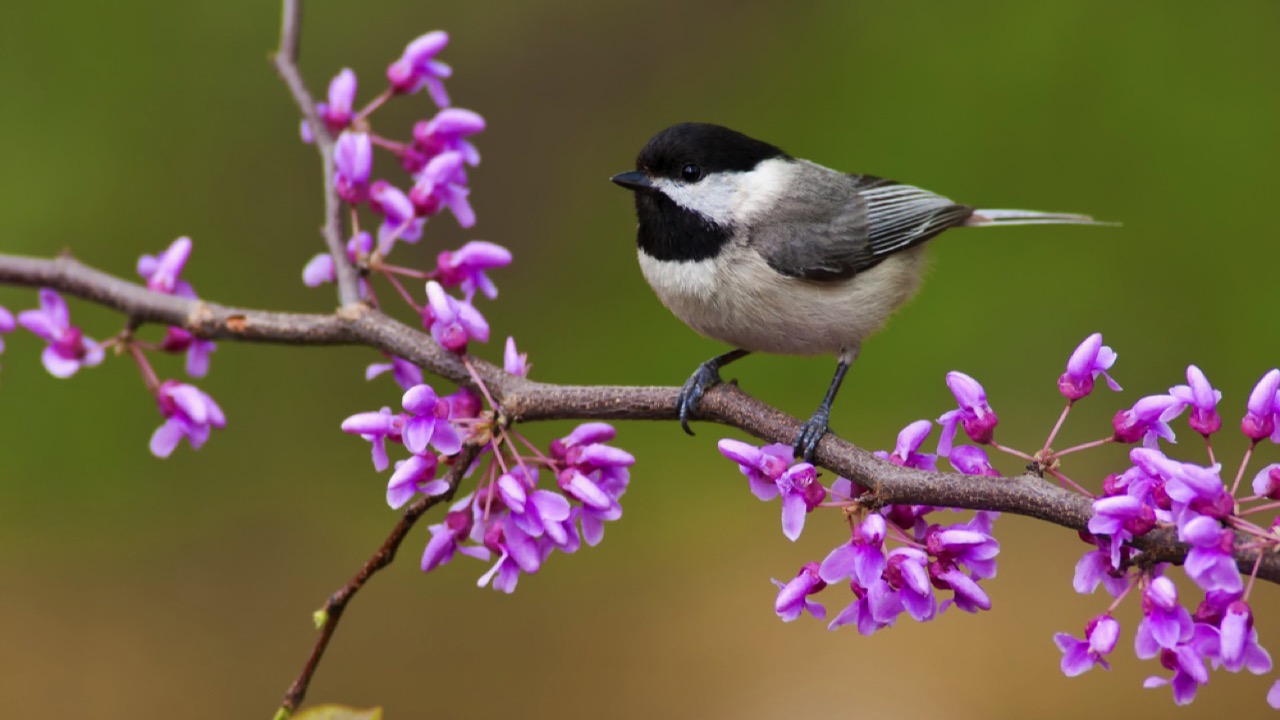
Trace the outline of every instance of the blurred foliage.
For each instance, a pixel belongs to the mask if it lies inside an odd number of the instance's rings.
[[[721,122],[833,167],[902,179],[977,205],[1085,212],[1124,222],[1123,228],[1026,228],[948,233],[934,244],[934,270],[919,298],[866,347],[831,421],[840,434],[871,448],[890,447],[900,426],[947,409],[944,372],[959,368],[982,380],[1003,420],[998,437],[1016,448],[1040,442],[1061,409],[1054,382],[1075,343],[1097,330],[1118,350],[1123,397],[1099,391],[1068,424],[1062,443],[1093,439],[1122,404],[1178,382],[1193,361],[1223,390],[1229,428],[1254,380],[1279,360],[1271,299],[1278,257],[1270,208],[1280,171],[1279,5],[1269,0],[1216,3],[1104,2],[646,2],[308,3],[303,68],[316,92],[344,65],[357,70],[365,99],[380,88],[383,69],[418,32],[448,28],[454,101],[489,118],[472,195],[481,223],[469,234],[447,218],[431,223],[423,245],[397,250],[399,263],[429,265],[438,251],[477,236],[511,246],[517,264],[495,275],[503,296],[484,307],[498,339],[515,333],[542,380],[674,385],[720,347],[689,332],[658,305],[635,268],[631,198],[608,183],[654,131],[680,119]],[[492,717],[510,707],[529,717],[915,717],[942,707],[951,718],[1128,717],[1171,712],[1168,690],[1142,691],[1140,679],[1161,669],[1118,650],[1115,670],[1063,679],[1051,633],[1080,630],[1107,600],[1073,596],[1069,580],[1082,546],[1073,534],[1015,517],[996,524],[1005,550],[992,613],[900,626],[871,638],[772,617],[773,585],[841,539],[839,523],[815,521],[796,547],[781,538],[775,506],[757,502],[712,444],[724,431],[705,425],[690,439],[671,423],[622,426],[619,443],[639,456],[625,515],[598,549],[554,560],[510,597],[473,587],[482,567],[463,559],[425,578],[413,562],[426,532],[357,598],[312,686],[310,700],[386,706],[390,717]],[[390,380],[362,381],[370,351],[222,345],[205,383],[231,421],[204,449],[157,462],[146,449],[158,416],[129,363],[116,361],[63,382],[42,372],[33,337],[10,335],[0,375],[0,710],[8,717],[67,717],[90,708],[97,718],[267,716],[300,666],[315,637],[309,613],[373,551],[395,520],[361,442],[337,432],[346,414],[397,402]],[[127,277],[137,257],[188,233],[197,245],[187,275],[203,295],[225,303],[325,312],[335,296],[300,285],[301,265],[320,248],[318,162],[297,139],[297,115],[265,60],[276,39],[278,7],[264,2],[134,3],[7,3],[1,6],[0,220],[4,251],[51,255],[68,247],[87,262]],[[831,360],[755,357],[732,368],[744,388],[800,416],[812,411],[830,378]],[[1183,718],[1260,714],[1267,684],[1255,677],[1216,677]],[[418,98],[394,103],[374,118],[382,131],[401,135],[431,107]],[[1072,477],[1093,484],[1124,459],[1118,450],[1069,463]],[[113,314],[75,302],[72,314],[99,338],[120,328]],[[0,287],[0,304],[16,310],[33,304],[32,292]],[[1259,613],[1264,644],[1280,641],[1272,615]],[[542,443],[566,425],[523,428]],[[1262,587],[1256,605],[1275,606],[1275,588]],[[1119,617],[1132,633],[1133,607]]]

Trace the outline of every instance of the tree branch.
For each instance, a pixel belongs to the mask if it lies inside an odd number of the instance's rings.
[[[359,279],[356,270],[346,255],[345,245],[347,232],[343,208],[336,190],[333,159],[334,139],[319,115],[315,103],[302,78],[297,64],[301,29],[301,0],[284,0],[282,4],[281,34],[279,48],[272,56],[272,63],[277,73],[285,84],[310,128],[322,162],[322,171],[325,219],[321,232],[334,263],[340,304],[345,306],[359,301]]]
[[[302,670],[286,692],[276,718],[288,717],[303,701],[312,678],[347,605],[375,573],[393,561],[400,545],[421,516],[431,507],[451,501],[465,472],[479,454],[480,447],[468,445],[454,458],[452,466],[444,478],[449,487],[443,495],[420,498],[407,508],[399,521],[379,548],[350,580],[330,596],[317,615],[321,618],[318,637],[311,653]]]
[[[283,313],[232,307],[161,294],[84,265],[67,256],[51,260],[0,254],[0,283],[51,288],[103,305],[127,315],[133,324],[154,323],[179,326],[202,338],[307,345],[363,345],[403,358],[436,375],[459,384],[471,385],[470,376],[459,357],[442,349],[430,336],[362,304],[344,307],[332,315]],[[892,465],[829,433],[817,447],[816,463],[868,489],[878,504],[913,504],[1001,511],[1035,518],[1076,530],[1084,530],[1093,511],[1090,500],[1030,474],[1001,478],[926,472]],[[547,384],[509,375],[492,364],[476,359],[471,362],[510,421],[563,420],[676,420],[676,387],[590,386]],[[702,420],[734,427],[769,442],[790,443],[799,430],[801,421],[748,395],[729,383],[708,390],[699,407]],[[1180,563],[1188,550],[1171,529],[1160,529],[1132,541],[1153,560]],[[1280,555],[1265,552],[1257,575],[1280,584]],[[1250,572],[1259,552],[1239,550],[1235,559],[1243,572]]]

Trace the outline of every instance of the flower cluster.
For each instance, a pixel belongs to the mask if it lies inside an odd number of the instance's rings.
[[[327,134],[336,135],[332,148],[334,183],[338,196],[355,210],[365,204],[378,218],[376,232],[355,228],[346,248],[347,260],[372,273],[383,275],[422,317],[424,325],[445,348],[460,353],[470,340],[486,341],[489,327],[473,301],[477,291],[492,300],[498,291],[485,272],[511,263],[511,252],[489,241],[472,241],[455,250],[440,252],[434,269],[423,271],[387,264],[386,260],[398,242],[419,243],[428,219],[448,209],[463,228],[471,228],[477,220],[470,203],[467,168],[479,165],[481,155],[470,139],[485,129],[485,119],[473,111],[452,107],[443,83],[452,70],[436,58],[449,42],[447,33],[436,31],[413,40],[387,70],[388,86],[361,109],[356,111],[357,75],[345,68],[330,82],[327,102],[319,104],[317,112]],[[434,116],[415,122],[409,142],[401,142],[375,133],[370,126],[370,115],[393,97],[412,94],[425,89],[439,108]],[[372,178],[375,148],[391,153],[411,178],[407,192],[388,180]],[[335,280],[334,257],[321,253],[308,262],[303,271],[303,281],[311,287]],[[398,281],[399,276],[426,281],[426,302],[414,298]],[[360,278],[362,295],[376,302],[376,293],[365,277]],[[302,124],[304,141],[314,142],[315,131],[305,119]],[[458,287],[464,297],[456,298],[445,293],[445,288]]]
[[[160,382],[146,357],[147,350],[186,355],[186,372],[193,377],[202,377],[208,373],[211,353],[216,349],[215,343],[199,338],[180,327],[169,327],[163,340],[158,343],[140,342],[129,329],[102,344],[85,335],[79,326],[72,324],[65,300],[54,289],[42,288],[38,292],[39,308],[21,311],[16,318],[6,309],[0,306],[0,333],[12,332],[19,325],[46,342],[41,361],[49,373],[59,378],[71,377],[84,367],[93,367],[103,362],[108,347],[126,351],[138,366],[148,389],[155,399],[165,422],[151,435],[150,450],[158,457],[168,457],[184,436],[195,449],[207,441],[212,429],[225,427],[225,417],[220,407],[208,395],[191,385],[171,380]],[[180,276],[192,251],[192,240],[181,236],[158,256],[142,255],[136,268],[151,292],[196,299],[194,288]]]
[[[374,468],[381,472],[390,465],[386,441],[403,445],[410,457],[396,462],[387,486],[387,503],[393,508],[401,507],[417,496],[434,497],[452,493],[454,489],[437,472],[454,462],[465,441],[486,443],[468,473],[488,462],[480,486],[452,505],[442,523],[430,526],[431,537],[422,556],[421,569],[428,572],[448,562],[458,553],[493,563],[477,584],[511,593],[521,574],[534,574],[555,550],[572,554],[584,543],[592,547],[602,541],[605,523],[622,517],[620,500],[626,490],[634,456],[608,444],[617,433],[605,423],[586,423],[551,444],[543,453],[517,433],[494,423],[490,414],[482,414],[480,400],[466,388],[443,398],[425,383],[409,387],[402,399],[403,413],[392,413],[389,409],[352,415],[343,422],[342,429],[372,442]],[[527,372],[527,362],[509,338],[507,370],[514,373]]]
[[[1096,333],[1076,347],[1056,385],[1067,403],[1040,450],[1031,454],[998,444],[993,436],[999,420],[978,380],[955,371],[945,377],[958,406],[937,418],[942,432],[935,453],[922,450],[934,425],[925,419],[911,423],[900,432],[894,450],[874,455],[898,466],[934,472],[941,457],[963,476],[999,477],[983,446],[1008,455],[1091,500],[1094,512],[1081,536],[1090,547],[1076,565],[1073,587],[1084,595],[1103,587],[1114,600],[1085,626],[1084,635],[1056,634],[1063,673],[1073,677],[1098,666],[1106,668],[1123,631],[1115,613],[1125,597],[1139,598],[1142,617],[1135,630],[1134,649],[1140,659],[1157,659],[1169,673],[1149,677],[1146,687],[1171,686],[1177,704],[1189,703],[1214,669],[1269,674],[1273,662],[1258,640],[1250,591],[1264,555],[1280,551],[1280,517],[1261,523],[1255,514],[1280,509],[1280,462],[1256,470],[1248,489],[1241,491],[1254,450],[1262,442],[1280,443],[1280,369],[1266,372],[1249,396],[1240,426],[1249,446],[1233,476],[1225,475],[1212,442],[1223,426],[1218,407],[1222,397],[1199,367],[1188,366],[1185,381],[1116,413],[1104,437],[1056,451],[1052,445],[1075,403],[1090,395],[1099,376],[1115,391],[1122,389],[1109,373],[1118,356]],[[995,513],[978,512],[967,522],[945,525],[929,519],[939,508],[897,505],[869,511],[863,490],[841,477],[824,488],[811,464],[794,462],[789,446],[756,447],[736,440],[721,440],[719,451],[738,465],[752,492],[764,501],[782,497],[784,533],[794,541],[804,527],[806,515],[820,508],[840,508],[850,527],[850,538],[818,562],[806,562],[792,580],[780,583],[774,611],[786,622],[806,613],[825,620],[827,612],[816,596],[847,580],[854,600],[829,622],[831,628],[852,624],[864,635],[892,625],[903,612],[918,621],[928,620],[950,605],[972,612],[991,607],[979,581],[994,576],[999,546],[990,534]],[[1087,490],[1063,473],[1062,458],[1105,444],[1130,444],[1129,465],[1104,479],[1100,493]],[[1173,538],[1189,547],[1181,570],[1200,600],[1183,599],[1167,565],[1142,559],[1147,536],[1160,532],[1162,544]],[[1204,463],[1175,459],[1160,447],[1176,438],[1172,423],[1185,414],[1191,429],[1203,437],[1209,459]],[[1270,705],[1280,707],[1279,680],[1267,694]],[[976,445],[954,446],[960,430]],[[949,589],[951,596],[939,602],[934,593]]]
[[[1217,407],[1222,397],[1198,366],[1187,367],[1187,384],[1171,387],[1167,394],[1144,397],[1114,417],[1111,442],[1145,443],[1129,451],[1130,466],[1106,479],[1101,494],[1094,498],[1087,538],[1093,547],[1077,564],[1076,591],[1089,594],[1102,584],[1117,600],[1103,614],[1089,622],[1084,641],[1061,633],[1055,638],[1063,652],[1062,669],[1067,675],[1077,675],[1100,663],[1114,647],[1119,628],[1111,612],[1132,589],[1140,589],[1142,617],[1135,634],[1135,653],[1142,659],[1156,658],[1172,674],[1148,677],[1146,687],[1171,686],[1176,704],[1191,703],[1201,685],[1208,684],[1210,668],[1265,674],[1273,669],[1269,655],[1258,643],[1249,597],[1254,575],[1246,586],[1236,559],[1241,552],[1254,551],[1260,563],[1262,554],[1280,547],[1273,528],[1260,525],[1250,516],[1275,507],[1280,465],[1265,466],[1253,476],[1252,495],[1237,497],[1254,447],[1265,439],[1280,440],[1274,432],[1280,400],[1280,371],[1270,370],[1254,388],[1240,427],[1251,443],[1229,488],[1223,479],[1223,466],[1214,457],[1212,439],[1223,427]],[[1184,605],[1167,566],[1160,564],[1144,570],[1138,560],[1142,552],[1132,541],[1158,530],[1175,532],[1177,539],[1190,547],[1181,571],[1203,595],[1198,605]],[[1209,464],[1179,461],[1159,449],[1160,440],[1174,441],[1175,435],[1170,423],[1188,410],[1188,425],[1205,439]]]
[[[822,562],[807,562],[790,582],[773,581],[779,588],[774,611],[785,621],[795,620],[804,612],[825,620],[826,607],[811,598],[830,586],[847,581],[853,600],[828,623],[831,630],[849,624],[865,636],[892,625],[903,612],[917,621],[928,621],[952,605],[969,613],[991,608],[990,600],[979,581],[995,576],[999,545],[990,532],[997,513],[980,512],[967,522],[948,524],[930,522],[935,508],[923,506],[885,506],[875,513],[864,510],[858,502],[863,490],[844,478],[838,478],[827,488],[818,482],[816,469],[808,463],[795,463],[790,448],[781,444],[761,447],[726,438],[718,443],[721,454],[738,464],[754,495],[763,500],[782,499],[783,534],[795,541],[804,527],[806,515],[821,507],[839,510],[850,526],[851,538],[831,551]],[[877,455],[898,465],[935,470],[936,456],[918,452],[931,430],[929,421],[919,421],[902,430],[895,452]],[[991,468],[980,448],[971,448],[982,455],[965,464],[975,474],[986,474]],[[934,591],[951,592],[940,603]]]
[[[133,357],[138,363],[149,388],[154,394],[164,422],[152,435],[149,449],[158,457],[167,458],[185,436],[193,449],[199,449],[208,438],[213,428],[224,428],[226,423],[222,410],[210,396],[192,385],[170,380],[159,382],[142,352],[134,352]],[[138,274],[145,280],[149,289],[156,292],[195,299],[197,295],[190,283],[180,277],[192,252],[193,244],[188,237],[180,237],[158,256],[142,255],[137,264]],[[177,354],[185,354],[187,375],[198,378],[204,377],[209,370],[210,354],[217,348],[214,342],[198,338],[182,328],[169,326],[162,342],[156,345],[148,345],[129,339],[136,350],[151,349]]]

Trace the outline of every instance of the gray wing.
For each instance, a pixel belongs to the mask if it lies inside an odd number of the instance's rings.
[[[779,201],[769,222],[757,224],[752,230],[749,241],[773,269],[784,275],[818,281],[846,279],[873,267],[890,255],[923,243],[947,229],[962,223],[972,214],[973,209],[919,188],[868,175],[843,175],[812,164],[812,176],[794,184],[795,193]],[[823,177],[814,172],[819,170],[830,174]]]

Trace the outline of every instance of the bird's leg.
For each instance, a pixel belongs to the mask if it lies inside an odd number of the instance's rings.
[[[793,446],[796,454],[806,462],[811,462],[819,442],[826,433],[832,404],[847,372],[857,355],[857,350],[842,352],[835,373],[824,399],[811,418],[802,425]]]
[[[694,435],[687,421],[695,416],[698,404],[705,391],[721,382],[719,372],[720,368],[749,354],[749,350],[737,349],[717,356],[701,364],[686,382],[677,397],[677,408],[681,426],[688,435]]]

